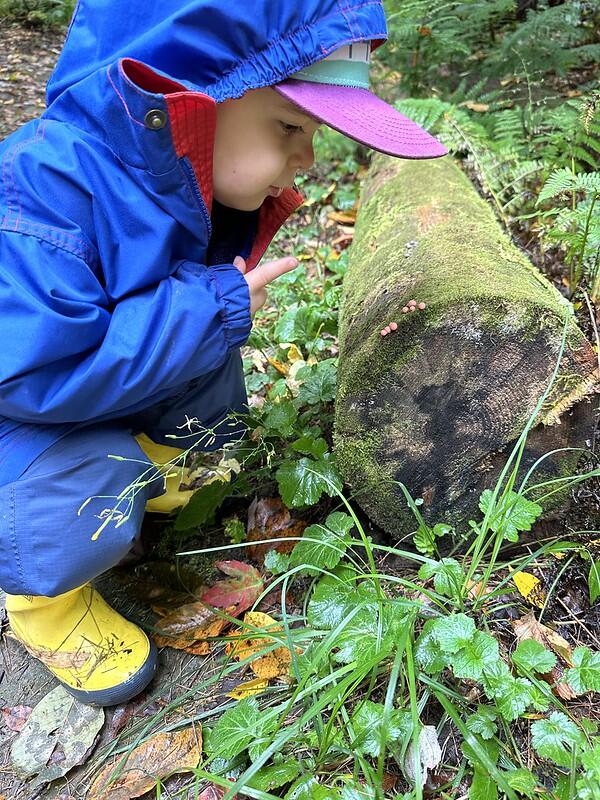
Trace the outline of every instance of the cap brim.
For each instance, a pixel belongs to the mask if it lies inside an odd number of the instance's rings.
[[[407,118],[367,89],[319,83],[290,79],[271,86],[287,99],[315,118],[347,136],[375,150],[394,156],[411,159],[437,158],[446,155],[448,151],[441,143],[413,121]]]

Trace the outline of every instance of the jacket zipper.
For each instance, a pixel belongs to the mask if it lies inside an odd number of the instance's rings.
[[[208,240],[210,241],[212,234],[212,222],[205,202],[201,192],[192,166],[187,156],[185,156],[181,159],[181,163],[187,178],[189,185],[194,196],[197,200],[205,220],[208,230]]]

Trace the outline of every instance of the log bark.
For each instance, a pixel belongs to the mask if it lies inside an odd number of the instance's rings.
[[[528,439],[521,474],[541,455],[556,447],[582,447],[591,434],[599,375],[597,355],[574,319],[572,306],[509,240],[493,213],[451,157],[424,162],[376,156],[366,177],[344,287],[340,317],[340,349],[334,442],[339,466],[356,499],[373,521],[393,535],[415,528],[398,481],[423,502],[422,510],[427,521],[458,523],[477,517],[480,492],[493,485],[510,451],[530,417],[555,368],[565,325],[568,337],[557,380]],[[533,478],[537,481],[572,473],[580,453],[568,452],[546,459]],[[428,304],[425,310],[403,315],[401,310],[411,298]],[[399,329],[383,338],[379,331],[394,319]]]

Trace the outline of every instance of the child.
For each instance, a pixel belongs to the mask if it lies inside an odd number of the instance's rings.
[[[369,53],[386,39],[385,13],[377,0],[186,0],[128,0],[80,0],[57,66],[47,86],[47,111],[9,137],[1,146],[0,321],[0,585],[8,594],[6,603],[13,634],[81,701],[103,706],[124,702],[146,687],[156,669],[156,650],[142,630],[109,607],[88,582],[123,558],[137,537],[145,508],[169,511],[190,496],[159,477],[142,481],[152,463],[162,464],[181,451],[169,446],[188,419],[214,431],[216,439],[197,441],[196,448],[210,451],[241,435],[240,427],[228,428],[227,415],[246,408],[240,350],[250,333],[252,316],[265,301],[267,284],[297,264],[288,256],[256,267],[277,230],[304,201],[292,182],[313,163],[312,138],[322,122],[373,148],[399,157],[424,158],[443,156],[445,149],[424,131],[368,91]],[[113,519],[110,497],[135,482],[139,488],[126,514]],[[92,535],[109,514],[108,523],[97,538]]]

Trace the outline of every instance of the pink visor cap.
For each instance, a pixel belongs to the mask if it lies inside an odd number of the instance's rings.
[[[328,57],[294,74],[284,81],[271,87],[308,114],[352,139],[378,151],[394,156],[411,159],[437,158],[447,154],[446,148],[437,140],[413,121],[407,118],[371,92],[369,88],[370,42],[364,41],[345,45],[332,52]]]

